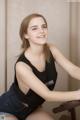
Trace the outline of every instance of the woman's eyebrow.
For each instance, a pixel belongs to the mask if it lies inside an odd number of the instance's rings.
[[[30,28],[37,27],[37,25],[32,25],[34,26],[30,26]]]
[[[32,26],[29,27],[32,28],[39,26],[37,25],[34,25]],[[41,26],[45,25],[47,24],[43,24]]]

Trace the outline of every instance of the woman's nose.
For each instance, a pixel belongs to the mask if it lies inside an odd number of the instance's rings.
[[[40,28],[40,32],[43,33],[44,31],[44,29],[42,28]]]

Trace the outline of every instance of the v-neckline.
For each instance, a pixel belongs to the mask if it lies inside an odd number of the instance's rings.
[[[39,73],[45,73],[46,69],[46,67],[47,61],[45,64],[45,69],[43,71],[39,71],[31,62],[25,55],[25,53],[23,53],[23,54],[25,58],[35,70]]]

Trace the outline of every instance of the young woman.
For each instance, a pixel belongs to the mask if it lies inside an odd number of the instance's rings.
[[[42,15],[38,14],[32,14],[24,18],[24,19],[21,24],[20,31],[20,36],[22,41],[22,45],[23,51],[19,58],[18,59],[15,66],[15,75],[14,82],[10,88],[8,92],[4,93],[0,98],[0,111],[2,115],[2,112],[6,119],[15,120],[19,119],[20,120],[53,120],[53,117],[48,113],[43,110],[41,106],[44,101],[64,101],[79,100],[80,98],[80,92],[79,90],[68,92],[51,91],[55,88],[54,87],[56,82],[57,74],[57,72],[55,66],[55,62],[56,62],[62,67],[73,77],[79,80],[80,80],[80,68],[71,63],[69,60],[67,60],[55,46],[47,41],[48,37],[48,26],[46,20]]]

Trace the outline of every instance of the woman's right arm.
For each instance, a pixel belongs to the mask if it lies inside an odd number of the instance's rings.
[[[54,91],[49,90],[46,85],[42,82],[41,82],[40,78],[39,80],[37,76],[36,78],[36,76],[31,69],[30,70],[27,64],[26,66],[26,64],[22,62],[18,62],[16,65],[16,73],[19,80],[17,81],[21,81],[27,86],[31,89],[37,94],[47,101],[53,101],[57,102],[58,101],[64,101],[79,100],[80,98],[80,90],[68,92],[64,92]]]

